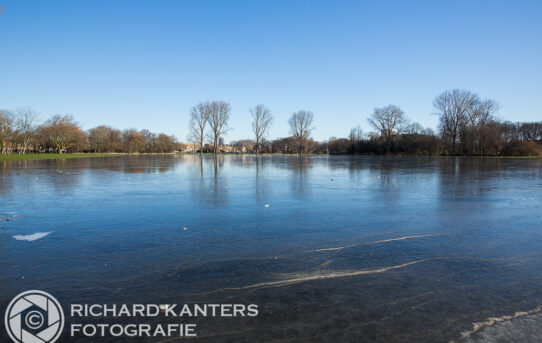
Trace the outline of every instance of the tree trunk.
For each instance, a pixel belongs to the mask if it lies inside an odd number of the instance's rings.
[[[386,154],[389,154],[390,153],[390,149],[391,141],[388,137],[388,139],[386,139]]]

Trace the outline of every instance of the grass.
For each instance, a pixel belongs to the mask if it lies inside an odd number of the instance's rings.
[[[60,159],[85,158],[100,157],[119,156],[123,156],[127,154],[91,153],[79,153],[71,154],[65,153],[66,154],[47,153],[41,153],[35,154],[31,153],[29,154],[14,154],[0,155],[0,161],[14,161],[37,160]]]

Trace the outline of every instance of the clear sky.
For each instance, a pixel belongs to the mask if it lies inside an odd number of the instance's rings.
[[[180,140],[186,140],[189,109],[201,100],[226,100],[232,105],[231,128],[226,141],[251,137],[248,108],[259,103],[269,106],[276,117],[269,138],[288,136],[287,119],[295,110],[312,110],[315,117],[314,139],[322,140],[334,136],[343,137],[357,124],[368,130],[367,118],[374,107],[395,104],[401,107],[411,120],[436,129],[438,119],[433,114],[432,99],[445,89],[464,88],[498,100],[502,106],[499,117],[514,121],[542,121],[542,1],[294,1],[114,1],[40,1],[0,0],[5,12],[0,18],[0,108],[34,107],[43,120],[56,113],[73,114],[85,130],[104,123],[122,129],[131,127],[176,135]]]

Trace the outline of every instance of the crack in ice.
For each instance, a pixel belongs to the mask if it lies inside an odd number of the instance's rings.
[[[466,331],[461,333],[461,340],[465,340],[482,329],[486,327],[490,327],[494,325],[499,322],[509,321],[513,319],[534,314],[541,311],[541,306],[537,306],[536,308],[526,311],[517,311],[512,315],[506,315],[499,317],[492,317],[488,318],[484,321],[480,322],[473,322],[473,330]],[[451,343],[455,343],[452,340]]]
[[[419,235],[407,236],[382,240],[371,242],[362,243],[345,246],[338,247],[334,247],[318,249],[310,251],[308,252],[335,251],[350,248],[359,246],[372,245],[384,243],[404,240],[411,239],[437,236],[439,235],[435,235],[431,234],[432,235]]]
[[[404,268],[413,265],[434,260],[450,259],[447,257],[437,257],[435,258],[429,258],[410,262],[397,265],[372,269],[338,272],[323,273],[304,275],[299,275],[288,279],[273,281],[263,282],[240,287],[235,287],[223,288],[208,292],[193,294],[187,294],[190,295],[204,295],[213,294],[225,291],[237,291],[254,289],[258,289],[280,287],[313,281],[356,276],[383,273],[392,270]]]

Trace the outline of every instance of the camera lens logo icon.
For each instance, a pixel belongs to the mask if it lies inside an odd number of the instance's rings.
[[[9,303],[5,316],[5,324],[8,334],[15,343],[53,343],[58,339],[62,332],[64,325],[64,314],[62,308],[57,300],[52,296],[45,292],[37,290],[31,290],[18,295]]]

